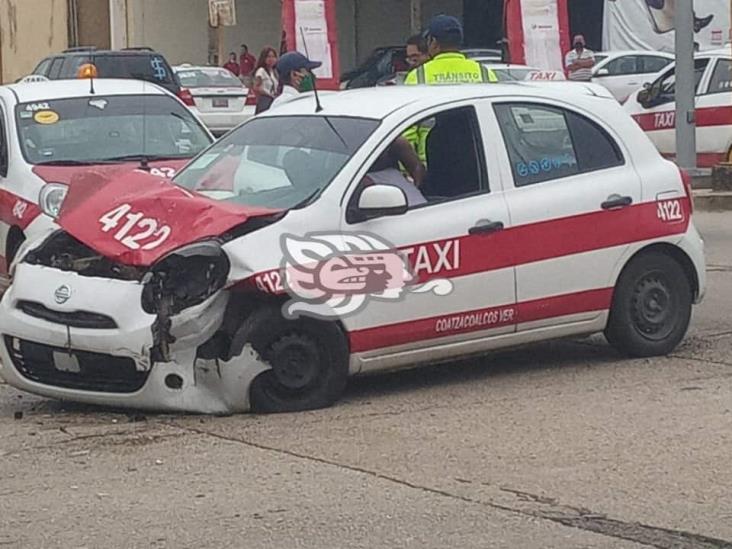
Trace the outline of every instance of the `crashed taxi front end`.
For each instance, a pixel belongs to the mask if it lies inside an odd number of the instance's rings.
[[[248,410],[248,389],[253,379],[268,368],[249,345],[227,342],[231,356],[223,356],[215,344],[231,295],[227,289],[230,264],[219,238],[229,231],[245,232],[248,223],[276,214],[270,210],[240,207],[213,201],[141,172],[133,172],[86,196],[70,191],[58,222],[61,229],[40,242],[28,246],[15,265],[14,281],[0,303],[0,374],[10,385],[39,395],[94,404],[154,410],[229,413]],[[115,196],[112,208],[108,197]],[[207,354],[206,343],[213,349]]]

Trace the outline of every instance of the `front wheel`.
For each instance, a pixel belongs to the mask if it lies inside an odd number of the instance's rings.
[[[278,306],[267,305],[252,312],[245,320],[235,336],[232,347],[237,349],[249,343],[259,355],[271,368],[255,378],[250,389],[250,402],[252,411],[259,413],[271,413],[290,412],[314,409],[330,406],[341,396],[347,382],[349,353],[346,338],[336,323],[308,318],[289,320],[284,318]]]
[[[605,335],[609,342],[619,351],[630,356],[641,357],[664,355],[673,351],[683,338],[687,331],[690,319],[693,298],[691,285],[682,267],[672,258],[664,254],[654,252],[641,255],[634,259],[626,266],[617,283]]]

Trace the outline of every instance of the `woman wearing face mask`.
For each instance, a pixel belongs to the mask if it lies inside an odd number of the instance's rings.
[[[277,53],[275,49],[271,47],[265,47],[260,54],[256,67],[254,78],[255,78],[254,89],[257,99],[255,114],[265,111],[269,109],[277,94],[279,86],[278,74],[275,68],[278,61]]]
[[[275,100],[272,104],[271,109],[296,97],[303,92],[313,90],[313,76],[311,71],[321,66],[321,62],[313,61],[309,60],[306,56],[298,52],[288,52],[279,59],[276,66],[282,88],[280,95]]]

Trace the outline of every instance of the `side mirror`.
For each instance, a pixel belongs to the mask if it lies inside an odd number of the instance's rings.
[[[390,185],[382,185],[378,184],[366,187],[361,193],[358,204],[358,212],[363,220],[377,217],[401,215],[407,212],[408,206],[406,195],[400,188]]]
[[[643,87],[644,90],[650,90],[652,86],[652,84],[648,82],[644,82],[642,87]]]
[[[610,76],[609,70],[606,68],[602,68],[598,70],[595,76],[598,77]]]
[[[645,88],[641,90],[640,90],[637,95],[637,102],[642,105],[646,106],[649,103],[650,99],[650,92],[649,88]]]

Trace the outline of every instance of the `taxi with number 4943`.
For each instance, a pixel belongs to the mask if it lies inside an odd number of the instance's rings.
[[[658,154],[649,139],[606,89],[589,83],[522,83],[471,86],[374,88],[323,95],[304,94],[243,124],[192,160],[173,180],[137,171],[115,178],[85,194],[72,186],[56,218],[60,229],[26,247],[17,262],[16,277],[0,303],[0,374],[13,386],[48,397],[114,406],[207,413],[298,411],[326,406],[338,400],[350,376],[423,364],[544,340],[604,332],[610,344],[631,357],[671,353],[687,333],[693,304],[701,300],[705,290],[704,245],[694,225],[688,176]],[[426,132],[426,167],[402,136],[415,126]]]
[[[39,76],[34,81],[0,87],[0,278],[5,280],[21,243],[43,232],[49,220],[41,214],[45,209],[55,215],[59,204],[70,185],[84,185],[95,174],[110,176],[135,169],[144,161],[151,172],[171,177],[191,158],[213,142],[212,136],[175,96],[157,85],[133,80],[88,80],[84,79],[49,81]]]

